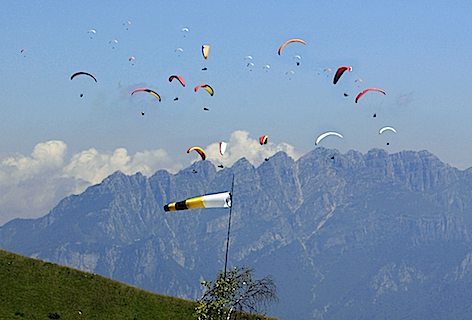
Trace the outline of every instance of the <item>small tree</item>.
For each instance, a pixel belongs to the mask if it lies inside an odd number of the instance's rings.
[[[225,320],[236,319],[237,313],[245,312],[252,313],[261,312],[261,308],[266,308],[269,304],[278,300],[276,292],[276,285],[270,276],[257,280],[253,279],[253,270],[245,267],[235,268],[225,274],[220,271],[215,281],[203,281],[204,293],[202,297],[198,300],[198,304],[196,308],[196,315],[199,320]]]

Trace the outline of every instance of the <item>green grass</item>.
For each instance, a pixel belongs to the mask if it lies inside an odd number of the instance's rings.
[[[38,260],[27,258],[0,250],[0,319],[128,319],[195,319],[193,315],[195,302],[153,294],[94,274],[87,273]]]
[[[192,301],[154,294],[101,276],[14,254],[0,250],[0,319],[58,319],[62,320],[75,319],[97,319],[104,320],[111,319],[115,320],[122,319],[148,319],[197,320],[194,316],[194,310],[196,303]],[[270,319],[258,316],[239,315],[239,319]]]

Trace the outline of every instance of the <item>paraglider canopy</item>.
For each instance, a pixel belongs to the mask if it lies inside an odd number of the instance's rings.
[[[281,55],[283,50],[288,44],[293,43],[300,43],[304,45],[306,45],[306,42],[304,40],[296,38],[294,38],[286,41],[280,45],[277,51],[278,55]]]
[[[194,88],[195,93],[196,92],[201,88],[202,88],[212,96],[214,95],[214,91],[212,87],[210,85],[203,83],[198,85]]]
[[[386,95],[386,93],[383,89],[375,88],[368,88],[366,89],[365,89],[359,93],[358,94],[355,99],[355,103],[358,103],[359,99],[363,96],[368,92],[372,91],[373,92],[378,92],[384,94],[382,95]]]
[[[220,142],[219,143],[219,151],[221,156],[223,156],[226,151],[227,145],[227,143],[223,141],[222,141]]]
[[[396,129],[390,126],[384,126],[386,127],[382,127],[379,131],[379,134],[381,134],[386,131],[391,131],[395,133],[397,133]]]
[[[338,68],[333,79],[333,84],[336,84],[339,80],[345,71],[349,71],[350,72],[352,71],[352,67],[350,66],[342,66]]]
[[[206,154],[204,150],[201,147],[195,146],[188,148],[187,153],[189,153],[193,151],[197,152],[200,156],[202,160],[205,160],[206,158]]]
[[[176,79],[178,80],[183,87],[185,87],[185,82],[182,76],[176,75],[171,75],[168,80],[170,81],[168,82],[171,82]]]
[[[148,88],[137,88],[130,94],[133,95],[138,92],[146,92],[151,94],[158,99],[159,103],[161,100],[161,98],[159,94],[153,90],[152,90]]]
[[[325,138],[332,135],[336,136],[340,138],[344,138],[343,137],[340,133],[332,131],[328,131],[330,132],[327,132],[320,134],[317,138],[315,142],[315,145],[317,145]]]
[[[267,135],[263,135],[259,137],[259,141],[260,145],[263,145],[268,143],[268,140],[269,136]]]
[[[70,80],[72,80],[76,77],[80,75],[84,75],[90,77],[96,82],[98,82],[96,78],[91,74],[87,72],[79,71],[81,72],[77,72],[71,75]]]
[[[202,46],[202,54],[205,60],[208,59],[208,58],[210,51],[210,47],[211,49],[210,45],[206,44],[205,44],[203,45]]]

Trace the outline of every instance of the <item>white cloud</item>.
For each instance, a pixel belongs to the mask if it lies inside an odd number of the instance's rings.
[[[43,143],[40,143],[35,146],[30,156],[17,155],[11,156],[1,160],[0,165],[1,172],[0,177],[0,184],[11,179],[15,181],[22,181],[36,175],[41,171],[54,170],[62,166],[67,147],[65,143],[61,141],[54,140]]]
[[[227,149],[223,157],[219,152],[219,142],[211,144],[204,149],[207,154],[207,159],[218,165],[218,164],[222,164],[225,166],[230,166],[243,157],[256,166],[262,163],[264,159],[272,156],[279,151],[283,151],[296,160],[301,156],[295,151],[294,147],[286,143],[275,144],[269,141],[266,145],[260,145],[258,139],[253,139],[249,137],[249,132],[238,130],[232,133],[227,145]]]
[[[62,179],[61,174],[62,168],[67,147],[65,143],[61,141],[47,141],[49,142],[40,143],[35,146],[30,156],[18,155],[10,156],[0,160],[0,188],[2,191],[0,194],[0,224],[9,220],[15,217],[34,217],[42,214],[51,207],[53,202],[67,195],[72,191],[74,187],[67,179]]]
[[[145,175],[150,175],[159,169],[166,169],[172,172],[179,170],[183,166],[172,160],[164,149],[142,151],[130,156],[125,148],[118,148],[111,153],[99,151],[93,148],[76,153],[67,162],[66,157],[67,145],[62,141],[48,141],[36,145],[29,156],[21,155],[12,155],[0,160],[0,216],[0,225],[14,218],[34,218],[44,215],[61,199],[71,194],[82,192],[86,187],[100,182],[109,175],[118,170],[128,174],[133,174],[139,171]]]
[[[88,186],[99,183],[109,175],[118,170],[126,174],[133,174],[137,172],[149,176],[159,169],[165,169],[171,172],[176,172],[184,166],[162,149],[146,150],[130,155],[126,148],[118,148],[111,152],[105,152],[92,148],[84,150],[67,157],[67,144],[62,141],[55,140],[37,144],[29,156],[19,154],[8,156],[0,160],[0,221],[0,225],[14,218],[34,218],[44,215],[64,197],[82,192]],[[299,156],[291,145],[284,143],[275,144],[271,142],[261,147],[257,139],[251,139],[247,131],[236,131],[231,134],[226,152],[223,157],[219,153],[219,143],[214,143],[204,148],[207,154],[207,158],[216,165],[230,166],[243,156],[256,166],[263,162],[265,158],[269,157],[282,150],[296,160]]]
[[[132,174],[139,172],[145,175],[151,175],[158,169],[165,169],[174,172],[181,168],[181,165],[174,163],[167,153],[167,152],[161,149],[155,150],[149,150],[137,153],[133,156],[130,156],[125,148],[116,148],[113,153],[101,153],[94,148],[92,148],[78,153],[73,156],[68,164],[64,168],[64,174],[69,177],[83,180],[91,184],[95,184],[100,182],[106,177],[115,171],[119,170],[127,174]]]

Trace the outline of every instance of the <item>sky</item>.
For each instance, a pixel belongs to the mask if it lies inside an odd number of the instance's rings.
[[[213,163],[230,165],[243,155],[256,165],[275,152],[283,150],[295,158],[315,148],[315,138],[324,131],[339,131],[345,139],[330,137],[321,142],[324,147],[365,152],[373,148],[383,148],[392,153],[404,150],[428,150],[450,165],[464,169],[472,166],[469,90],[472,49],[471,1],[240,1],[236,2],[218,1],[0,1],[0,29],[2,36],[0,55],[0,188],[0,224],[16,217],[37,217],[45,214],[64,196],[82,191],[118,169],[130,174],[140,171],[148,175],[161,168],[176,172],[198,159],[197,155],[186,154],[187,147],[198,145],[207,150]],[[345,74],[335,86],[332,82],[334,72],[340,65],[351,65],[354,71]],[[356,105],[353,98],[366,87],[381,87],[387,94],[368,93]],[[129,95],[137,87],[148,87],[161,94],[162,102],[147,94]],[[290,44],[277,56],[277,47],[290,38],[303,38],[307,44]],[[215,89],[214,97],[192,88],[201,83],[208,83]],[[229,141],[227,156],[218,157],[217,142]],[[167,80],[171,74],[181,75],[186,81],[186,88]],[[83,76],[69,80],[76,71],[91,72],[99,82]],[[211,50],[207,61],[201,55],[201,44],[211,44]],[[384,126],[394,126],[398,132],[379,135],[378,130]],[[256,140],[263,134],[269,134],[269,144],[261,147]]]

